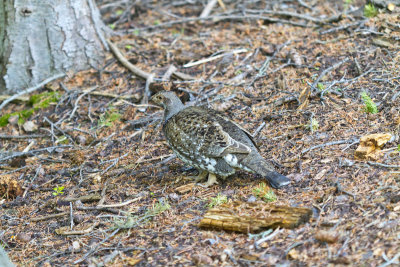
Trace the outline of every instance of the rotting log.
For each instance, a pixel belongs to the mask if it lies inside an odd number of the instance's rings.
[[[308,222],[312,213],[311,209],[307,208],[303,208],[273,205],[261,202],[248,203],[246,202],[235,201],[208,210],[204,217],[200,222],[199,227],[205,228],[220,229],[228,231],[232,231],[246,233],[257,233],[269,228],[294,228],[302,223]]]

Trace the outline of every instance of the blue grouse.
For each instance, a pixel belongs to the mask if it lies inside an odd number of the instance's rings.
[[[287,177],[275,172],[274,167],[262,157],[250,133],[232,121],[228,119],[215,110],[201,107],[191,106],[186,107],[173,92],[165,91],[154,95],[151,100],[165,109],[163,127],[163,132],[170,147],[181,160],[189,165],[199,169],[199,174],[196,181],[204,179],[208,176],[207,186],[217,183],[216,178],[217,175],[225,178],[235,173],[236,169],[241,169],[258,174],[268,179],[271,186],[277,188],[287,185],[291,182]]]

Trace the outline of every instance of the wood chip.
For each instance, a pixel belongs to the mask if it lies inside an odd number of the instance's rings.
[[[359,159],[377,160],[379,157],[381,149],[385,143],[386,143],[391,140],[392,136],[390,133],[379,133],[375,134],[372,134],[361,137],[359,146],[356,150],[355,153],[355,157]]]
[[[190,184],[186,184],[176,188],[175,190],[180,194],[184,194],[192,191],[192,190],[195,185],[195,183],[188,183]]]

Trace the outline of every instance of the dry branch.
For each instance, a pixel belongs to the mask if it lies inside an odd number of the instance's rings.
[[[214,7],[217,2],[217,0],[210,0],[206,6],[203,10],[200,16],[200,18],[203,18],[208,17]]]
[[[100,224],[99,222],[95,222],[90,227],[79,230],[72,231],[70,230],[66,230],[70,227],[69,226],[61,227],[55,230],[56,233],[60,235],[81,235],[91,233],[94,229],[95,228]]]
[[[138,68],[129,62],[128,60],[121,52],[117,47],[115,44],[114,44],[109,40],[107,40],[107,42],[111,50],[115,56],[121,63],[121,64],[127,68],[133,73],[137,76],[147,80],[152,74],[146,72]]]
[[[137,30],[141,31],[155,29],[155,28],[170,27],[177,24],[183,24],[196,21],[208,21],[215,22],[227,20],[240,20],[238,21],[245,20],[264,20],[271,23],[280,23],[287,24],[295,26],[304,27],[309,27],[308,25],[301,23],[294,22],[289,20],[275,18],[266,16],[246,14],[247,15],[237,15],[215,16],[210,16],[202,18],[200,17],[185,18],[180,20],[172,21],[158,24],[137,29],[131,31]]]
[[[69,214],[69,212],[61,212],[63,213],[53,214],[52,214],[45,216],[33,218],[30,220],[33,222],[37,222],[39,221],[51,219],[65,216]]]
[[[246,233],[252,233],[259,232],[268,228],[275,228],[279,227],[286,228],[293,228],[308,221],[312,213],[311,209],[283,206],[277,206],[259,202],[251,203],[235,201],[209,210],[201,221],[199,226],[205,228],[221,229],[229,231],[234,231]]]

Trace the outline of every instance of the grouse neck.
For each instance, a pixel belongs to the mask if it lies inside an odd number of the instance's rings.
[[[180,101],[176,103],[175,103],[172,105],[170,105],[165,108],[164,119],[165,122],[185,108],[185,106]]]

